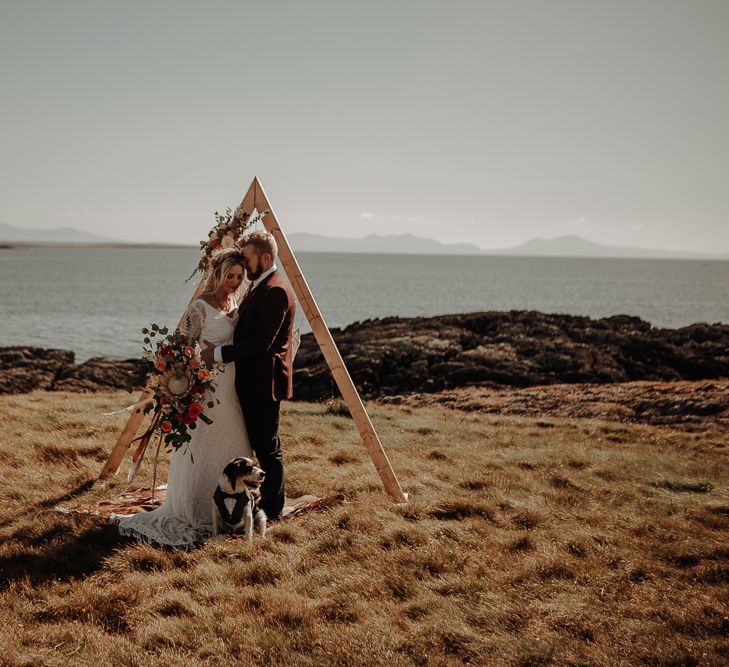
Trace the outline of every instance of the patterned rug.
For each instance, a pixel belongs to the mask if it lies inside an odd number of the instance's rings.
[[[54,507],[55,511],[66,514],[90,514],[103,517],[129,515],[144,511],[150,511],[161,505],[164,501],[166,493],[167,484],[156,487],[153,496],[150,487],[143,487],[123,493],[113,500],[104,500],[92,505],[80,503],[75,505],[61,504]],[[344,498],[342,494],[336,494],[323,498],[311,495],[306,495],[295,498],[287,498],[282,512],[281,520],[287,520],[304,513],[318,509],[327,509],[343,502]]]

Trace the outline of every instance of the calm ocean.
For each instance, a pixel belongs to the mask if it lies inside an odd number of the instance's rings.
[[[525,309],[601,317],[616,314],[636,315],[659,327],[680,327],[695,322],[729,322],[729,262],[681,260],[594,259],[317,254],[302,252],[297,257],[329,327],[341,327],[360,320],[391,315],[422,316],[475,311]],[[32,248],[28,249],[0,249],[0,345],[29,345],[73,349],[79,362],[92,356],[137,357],[141,349],[141,328],[153,322],[175,325],[194,288],[194,282],[184,283],[199,258],[196,249],[106,248]],[[305,333],[310,328],[300,312],[296,322]]]

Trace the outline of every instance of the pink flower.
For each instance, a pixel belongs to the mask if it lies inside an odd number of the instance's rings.
[[[198,367],[200,364],[200,362],[196,359],[192,358],[194,359],[190,359],[188,363],[189,367],[194,369]]]
[[[192,357],[194,353],[194,348],[190,346],[185,346],[183,350],[184,354],[189,357]]]

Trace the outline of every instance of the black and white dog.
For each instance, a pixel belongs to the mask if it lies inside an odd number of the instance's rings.
[[[231,460],[224,469],[213,497],[212,510],[213,537],[218,536],[223,532],[234,533],[242,530],[248,541],[252,543],[254,523],[257,531],[262,537],[266,530],[267,518],[265,512],[259,507],[260,493],[259,488],[265,477],[265,472],[254,464],[250,458],[241,457]]]

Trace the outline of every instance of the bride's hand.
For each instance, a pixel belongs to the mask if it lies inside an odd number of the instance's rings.
[[[204,346],[202,350],[201,355],[203,362],[208,368],[212,368],[214,364],[214,348],[213,344],[208,341],[204,340],[203,341]]]

